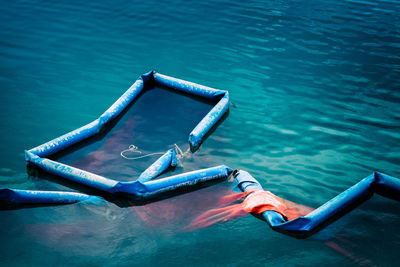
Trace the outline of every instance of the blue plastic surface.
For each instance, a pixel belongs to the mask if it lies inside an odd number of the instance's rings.
[[[223,165],[211,168],[194,171],[151,181],[147,179],[151,176],[146,174],[146,179],[142,179],[149,181],[142,182],[138,180],[130,182],[121,182],[81,170],[77,168],[53,161],[49,159],[44,159],[34,155],[28,151],[27,156],[32,163],[44,170],[50,173],[81,184],[103,191],[113,194],[121,194],[137,198],[145,198],[169,191],[173,191],[184,186],[194,185],[205,181],[221,179],[226,179],[232,171],[231,169]],[[161,157],[161,166],[166,166],[165,162],[170,159],[168,153]]]
[[[141,182],[145,182],[155,178],[161,174],[171,166],[171,167],[175,167],[177,165],[178,161],[175,150],[174,149],[170,149],[156,161],[150,166],[139,176],[137,180]]]
[[[48,191],[16,190],[18,189],[0,188],[0,207],[5,206],[19,204],[69,204],[84,201],[92,203],[97,203],[102,201],[102,198],[95,196],[88,195],[80,193],[70,192]]]
[[[210,112],[206,115],[189,135],[189,142],[191,146],[195,151],[202,142],[204,137],[217,122],[225,113],[229,107],[229,95],[228,91],[221,90],[215,89],[201,85],[171,77],[157,73],[154,73],[153,76],[156,84],[173,89],[179,91],[195,95],[213,100],[217,100],[219,101]]]
[[[37,156],[41,157],[45,157],[71,146],[96,134],[110,121],[116,117],[142,92],[143,88],[143,80],[137,80],[119,99],[96,120],[84,126],[52,140],[32,149],[29,150],[29,152]]]
[[[385,197],[400,201],[400,179],[389,176],[378,172],[375,172],[313,211],[304,217],[300,217],[290,221],[286,221],[282,215],[274,211],[267,211],[262,214],[263,219],[268,222],[272,229],[299,238],[305,238],[312,235],[326,225],[342,216],[347,212],[369,199],[375,193]],[[242,191],[253,190],[262,190],[262,186],[258,183],[256,179],[247,172],[243,171],[239,171],[235,176],[235,180]]]
[[[223,165],[219,166],[198,170],[164,178],[149,181],[143,183],[139,181],[129,182],[119,182],[112,188],[111,192],[125,195],[129,196],[133,196],[137,198],[144,199],[162,194],[162,193],[171,192],[181,188],[195,185],[204,182],[214,180],[220,180],[227,179],[232,171],[229,167]]]

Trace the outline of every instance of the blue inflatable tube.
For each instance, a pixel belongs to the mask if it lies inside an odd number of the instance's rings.
[[[210,168],[202,169],[177,175],[145,182],[143,183],[138,181],[128,182],[119,182],[112,188],[111,192],[128,196],[133,196],[139,199],[145,199],[157,196],[163,193],[172,192],[184,187],[189,187],[212,180],[223,180],[227,179],[232,171],[229,167],[223,165]]]
[[[202,142],[204,137],[210,130],[221,118],[225,114],[229,107],[229,95],[228,91],[216,89],[186,81],[164,75],[157,73],[152,73],[154,81],[158,85],[170,88],[177,91],[198,96],[212,100],[217,100],[218,102],[210,112],[206,115],[189,135],[189,143],[192,149],[192,150],[196,150]]]
[[[0,207],[6,207],[21,204],[68,204],[75,203],[83,201],[94,203],[101,202],[102,198],[95,196],[88,195],[80,193],[70,192],[48,191],[43,191],[21,190],[5,188],[0,188]]]
[[[52,140],[34,148],[29,150],[29,152],[37,156],[41,157],[45,157],[55,153],[73,145],[90,137],[96,134],[110,121],[119,115],[132,101],[136,99],[139,94],[143,91],[143,81],[139,79],[107,110],[96,120],[84,126],[66,134]]]
[[[121,182],[95,174],[70,166],[45,158],[41,158],[27,151],[26,155],[32,163],[47,172],[54,175],[62,177],[73,182],[79,183],[99,190],[113,194],[121,194],[140,199],[151,197],[163,192],[172,191],[184,186],[192,185],[206,181],[227,178],[232,171],[231,169],[223,165],[207,169],[204,169],[151,181],[149,178],[159,173],[156,167],[154,173],[151,166],[151,170],[146,172],[141,181],[138,180],[130,182]],[[170,164],[165,163],[172,159],[168,156],[173,154],[171,151],[159,158],[161,169]]]
[[[267,221],[272,229],[297,238],[305,238],[310,236],[330,223],[367,200],[375,193],[394,200],[400,201],[400,179],[389,176],[378,172],[375,172],[369,176],[324,204],[307,215],[287,222],[282,215],[274,211],[267,211],[262,214],[262,218]],[[234,174],[236,183],[242,191],[253,190],[263,190],[261,186],[256,179],[251,176],[248,172],[240,171]]]
[[[145,182],[155,178],[161,174],[170,167],[174,167],[177,165],[178,161],[175,150],[174,149],[170,149],[162,156],[150,166],[139,176],[137,180],[141,182]]]
[[[205,136],[218,121],[222,118],[223,114],[225,114],[228,109],[229,105],[229,95],[226,91],[226,93],[217,104],[201,121],[189,135],[189,142],[192,150],[196,150],[202,142]]]

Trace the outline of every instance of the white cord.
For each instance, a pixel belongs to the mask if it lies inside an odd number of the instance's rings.
[[[127,152],[133,153],[142,154],[143,152],[139,150],[140,149],[136,146],[131,144],[128,149],[123,150],[120,154],[123,158],[130,160],[135,160],[139,159],[156,155],[162,155],[165,153],[161,152],[151,153],[146,155],[134,157],[128,157],[125,155],[123,155]],[[181,160],[186,157],[190,157],[191,153],[189,147],[187,151],[183,152],[180,147],[176,144],[174,144],[174,146],[177,158],[180,165],[183,166],[183,164]]]
[[[142,151],[138,150],[138,147],[134,145],[130,145],[128,149],[121,151],[120,155],[124,158],[130,160],[135,160],[139,159],[156,155],[162,155],[165,153],[161,152],[151,153],[146,155],[134,157],[128,157],[123,154],[127,152],[142,154]]]

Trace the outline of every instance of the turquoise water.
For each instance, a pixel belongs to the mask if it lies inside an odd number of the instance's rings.
[[[400,3],[395,1],[211,1],[137,2],[121,1],[89,3],[13,1],[0,6],[0,154],[0,187],[69,190],[78,189],[54,179],[29,176],[25,170],[24,151],[94,120],[128,88],[139,75],[150,70],[217,88],[229,90],[233,105],[227,118],[204,143],[199,151],[176,172],[188,171],[223,164],[251,172],[267,189],[280,196],[313,207],[317,207],[375,170],[400,178]],[[251,216],[191,232],[182,232],[182,227],[199,213],[211,207],[216,195],[226,192],[227,185],[223,184],[143,207],[152,217],[143,221],[143,212],[111,203],[97,207],[83,204],[8,211],[1,211],[0,234],[0,264],[4,266],[39,265],[98,265],[121,266],[144,265],[354,265],[361,264],[387,266],[396,265],[400,243],[400,208],[399,203],[376,196],[311,239],[297,240],[272,231],[262,222]],[[145,126],[142,133],[143,149],[154,152],[176,142],[185,145],[178,131],[160,144],[152,146],[151,126]],[[191,119],[185,115],[181,121],[171,121],[171,125],[190,128]],[[340,244],[349,254],[339,253],[325,244],[330,241]],[[142,112],[151,121],[158,108],[166,109],[163,103],[155,109]]]

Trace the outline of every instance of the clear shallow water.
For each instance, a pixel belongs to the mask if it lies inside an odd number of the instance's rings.
[[[33,189],[70,189],[64,185],[26,175],[23,151],[85,124],[96,118],[124,92],[139,75],[151,69],[176,77],[214,87],[229,90],[234,104],[228,116],[180,172],[222,164],[250,171],[266,188],[278,195],[315,208],[375,170],[400,178],[400,104],[400,4],[395,1],[370,2],[366,1],[270,1],[229,2],[225,1],[156,3],[151,1],[130,3],[123,1],[74,5],[68,2],[48,3],[14,1],[0,6],[0,86],[1,90],[0,121],[0,186]],[[179,220],[183,212],[187,219],[196,214],[189,206],[199,206],[201,202],[188,194],[182,196],[187,212],[178,211],[160,228],[145,225],[134,210],[112,204],[96,207],[77,205],[1,212],[0,264],[5,265],[140,265],[215,264],[293,265],[297,264],[354,265],[354,261],[324,245],[327,240],[338,242],[356,258],[369,260],[369,264],[388,266],[395,264],[400,243],[400,208],[397,202],[375,197],[310,240],[296,240],[269,230],[265,224],[250,216],[194,232],[181,232]],[[225,188],[208,188],[201,190],[208,199]]]

